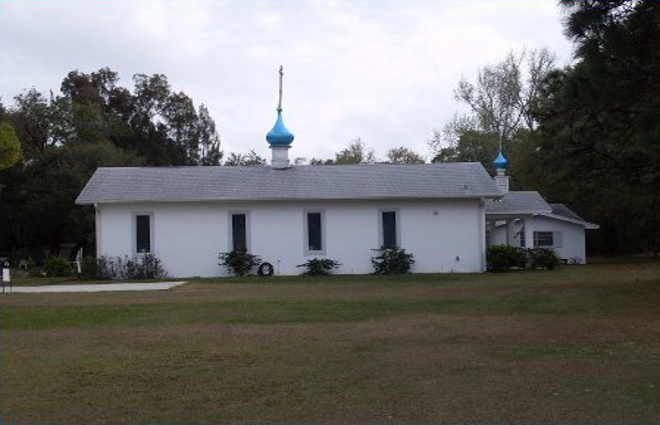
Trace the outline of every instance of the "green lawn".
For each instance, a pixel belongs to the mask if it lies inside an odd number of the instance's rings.
[[[363,423],[660,423],[657,388],[660,383],[660,265],[658,261],[566,267],[557,271],[475,275],[335,276],[320,278],[263,278],[196,280],[166,292],[8,294],[2,295],[2,364],[1,423],[56,424]]]

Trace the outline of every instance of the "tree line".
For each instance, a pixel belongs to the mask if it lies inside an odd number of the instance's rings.
[[[74,205],[74,200],[84,185],[98,167],[109,166],[217,165],[221,159],[220,141],[214,122],[205,106],[195,107],[191,98],[184,93],[173,91],[165,75],[134,75],[132,91],[118,84],[118,74],[107,67],[88,74],[73,70],[63,79],[59,95],[45,95],[32,88],[14,98],[14,105],[8,108],[0,104],[0,119],[2,123],[2,184],[0,192],[2,197],[2,253],[17,252],[41,258],[45,246],[52,253],[59,253],[63,244],[72,242],[76,246],[93,247],[94,218],[91,209]]]
[[[492,170],[493,153],[501,147],[510,163],[507,171],[512,177],[512,189],[537,190],[550,201],[564,203],[588,219],[601,225],[601,229],[590,236],[590,251],[602,254],[657,253],[660,245],[660,203],[657,190],[660,173],[659,148],[660,3],[649,0],[560,0],[566,16],[564,23],[565,35],[575,44],[574,64],[557,68],[553,55],[544,49],[509,54],[502,62],[479,69],[475,81],[462,79],[455,92],[456,99],[468,106],[470,113],[455,117],[441,130],[436,130],[431,146],[436,153],[434,161],[479,161]]]
[[[510,53],[501,62],[478,69],[474,80],[463,78],[456,84],[455,99],[468,107],[469,113],[455,116],[440,130],[435,130],[429,143],[433,162],[478,161],[491,171],[496,152],[501,148],[509,160],[513,190],[537,190],[550,201],[564,203],[589,220],[602,225],[590,240],[591,252],[609,254],[657,252],[660,241],[659,199],[655,191],[660,173],[658,157],[658,101],[660,4],[647,0],[586,1],[559,0],[565,12],[565,33],[575,45],[575,60],[571,66],[558,67],[553,54],[545,48]],[[94,215],[91,209],[74,205],[73,201],[93,172],[100,166],[262,165],[267,162],[254,151],[224,155],[215,123],[204,104],[196,108],[190,96],[172,89],[165,75],[134,75],[132,89],[120,86],[117,72],[104,68],[88,74],[73,70],[63,79],[59,94],[41,94],[33,88],[15,97],[11,108],[0,104],[2,171],[0,192],[2,199],[2,253],[18,252],[40,258],[45,247],[56,254],[66,242],[93,249]],[[381,162],[359,137],[328,159],[296,158],[295,164],[321,165],[375,163],[424,163],[425,157],[403,146],[391,149]]]

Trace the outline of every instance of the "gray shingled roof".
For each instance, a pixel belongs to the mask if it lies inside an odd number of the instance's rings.
[[[534,214],[543,215],[547,217],[570,222],[582,225],[589,229],[599,229],[598,225],[586,221],[580,217],[563,204],[550,204],[545,201],[538,192],[532,191],[513,191],[508,193],[499,199],[490,199],[486,200],[486,213],[489,218],[504,219],[512,216]]]
[[[551,217],[561,219],[583,225],[588,229],[599,229],[599,225],[589,222],[585,220],[574,212],[564,204],[555,203],[551,203],[550,205],[552,209]]]
[[[568,208],[566,205],[557,203],[551,203],[550,205],[552,210],[552,214],[565,217],[571,219],[581,221],[585,221],[585,220]]]
[[[401,165],[380,164],[362,165],[298,166],[283,170],[277,170],[267,166],[232,167],[228,166],[207,167],[115,168],[99,168],[92,177],[76,200],[77,204],[133,202],[251,201],[258,200],[339,200],[372,199],[459,198],[473,198],[478,197],[493,198],[501,195],[492,179],[480,163],[445,163],[441,164]]]
[[[506,215],[529,214],[549,214],[553,211],[550,206],[537,191],[511,191],[506,194],[500,199],[486,201],[486,214],[491,215]]]

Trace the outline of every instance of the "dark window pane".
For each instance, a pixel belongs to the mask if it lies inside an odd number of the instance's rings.
[[[246,214],[232,214],[232,232],[233,250],[243,251],[247,251],[247,242],[246,219]]]
[[[382,213],[382,217],[383,245],[386,247],[392,247],[397,246],[396,225],[396,211],[386,211]]]
[[[308,249],[311,251],[322,251],[322,242],[321,219],[321,213],[307,213],[308,237]]]
[[[535,232],[534,235],[535,239],[534,243],[535,247],[553,247],[554,243],[553,232]]]
[[[150,220],[150,215],[136,215],[136,253],[151,253]]]

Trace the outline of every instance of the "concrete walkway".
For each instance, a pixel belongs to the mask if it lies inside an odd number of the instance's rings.
[[[79,284],[57,285],[31,286],[16,286],[10,289],[8,285],[5,288],[5,293],[52,293],[75,292],[104,292],[127,291],[139,291],[162,290],[167,290],[186,283],[184,280],[177,282],[164,282],[142,283],[123,283],[101,284]]]

